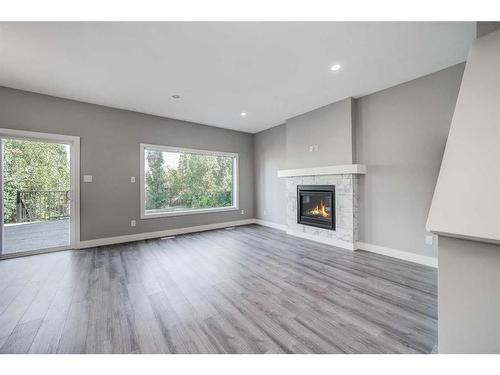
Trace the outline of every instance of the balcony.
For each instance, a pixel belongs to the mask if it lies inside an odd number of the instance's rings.
[[[69,218],[57,219],[59,220],[42,221],[8,224],[4,224],[4,237],[3,254],[10,254],[19,252],[63,246],[68,246],[70,242],[70,223]]]
[[[4,224],[3,239],[3,254],[10,254],[20,252],[64,246],[68,246],[70,242],[70,204],[69,191],[65,190],[19,190],[16,195],[15,218]]]

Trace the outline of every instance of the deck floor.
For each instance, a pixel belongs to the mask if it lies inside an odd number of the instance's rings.
[[[437,342],[437,326],[436,269],[362,251],[352,252],[290,236],[281,231],[254,225],[227,230],[218,230],[178,236],[169,240],[156,239],[90,249],[59,252],[0,261],[0,352],[7,353],[430,353]]]
[[[9,254],[19,252],[63,246],[68,246],[70,241],[70,222],[68,218],[59,220],[32,222],[18,224],[4,225],[4,233],[3,254]]]

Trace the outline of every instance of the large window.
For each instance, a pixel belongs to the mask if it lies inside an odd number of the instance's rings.
[[[192,214],[206,212],[232,210],[238,208],[237,192],[238,158],[237,154],[141,144],[141,217],[143,218]]]

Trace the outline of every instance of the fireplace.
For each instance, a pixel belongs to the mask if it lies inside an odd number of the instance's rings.
[[[306,225],[335,230],[335,185],[297,185],[297,223]]]

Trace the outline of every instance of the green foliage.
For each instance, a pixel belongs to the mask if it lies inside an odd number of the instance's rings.
[[[158,181],[162,187],[160,195],[166,198],[167,201],[161,200],[161,204],[145,206],[148,209],[158,209],[169,207],[173,209],[195,208],[227,207],[232,205],[233,169],[233,159],[229,157],[225,157],[191,154],[181,154],[179,160],[178,169],[160,168],[156,168],[154,172],[149,168],[146,181],[148,195],[147,203],[149,200],[149,193],[150,189],[149,184],[148,177],[150,173],[155,175],[154,181]],[[159,188],[154,191],[160,191]]]
[[[11,139],[4,139],[4,223],[15,223],[16,215],[16,194],[18,190],[70,190],[70,177],[69,154],[67,147],[61,144],[37,142],[25,140]]]
[[[146,157],[148,165],[146,175],[146,210],[156,209],[160,209],[165,207],[169,201],[166,176],[164,169],[164,162],[163,153],[158,151],[154,151],[146,150]]]
[[[180,204],[192,208],[226,207],[232,204],[231,194],[232,186],[232,159],[227,157],[222,157],[191,154],[182,154],[179,161],[179,166],[177,170],[169,171],[169,179],[172,195],[178,200]]]

